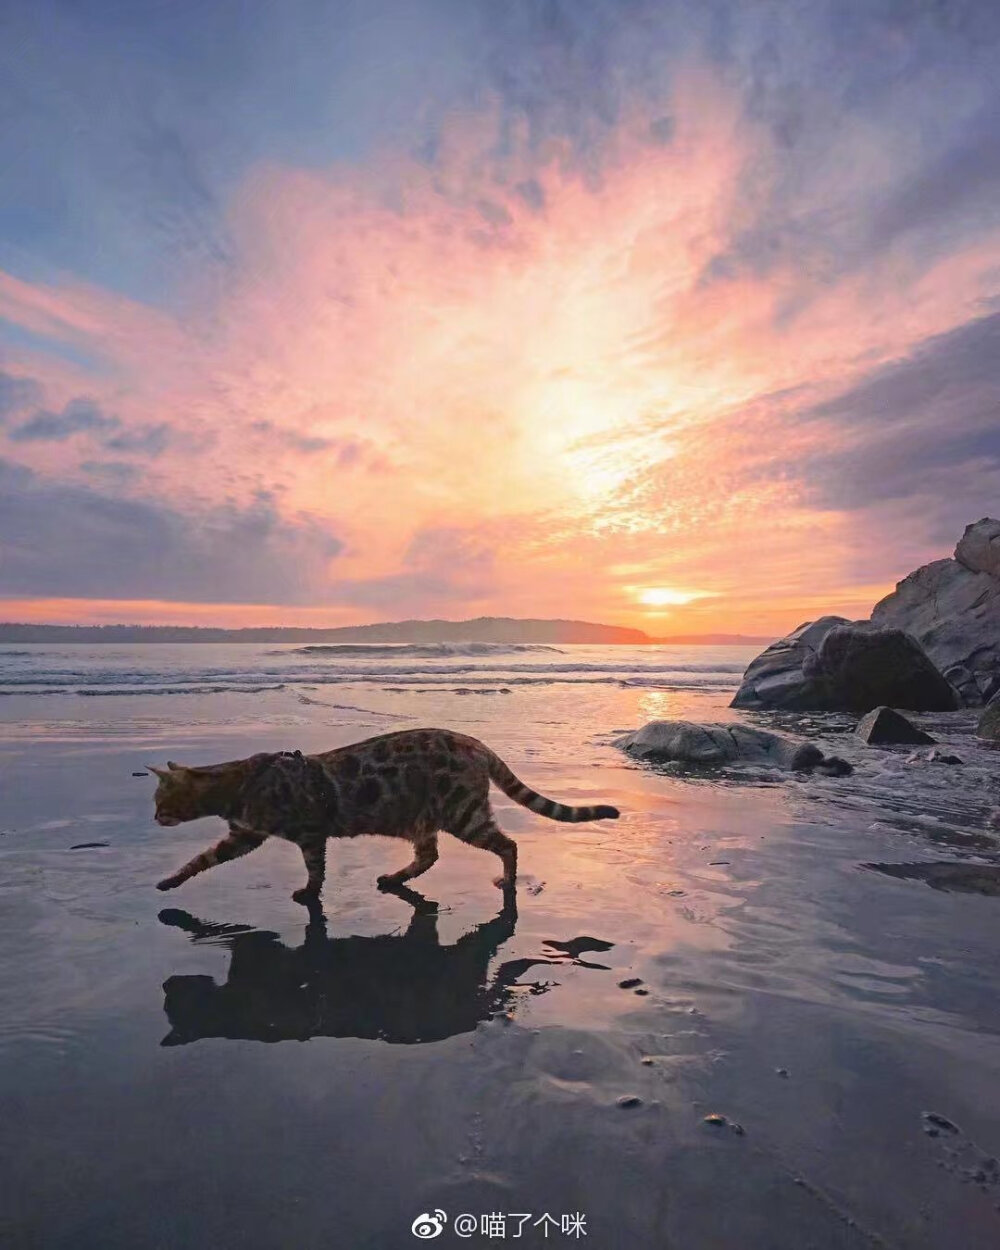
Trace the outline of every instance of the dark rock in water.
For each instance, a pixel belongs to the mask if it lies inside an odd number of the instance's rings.
[[[789,636],[773,644],[750,664],[731,707],[864,713],[882,704],[917,711],[952,710],[960,704],[958,694],[938,671],[916,640],[899,629],[877,628],[867,622],[850,623],[843,618],[830,616],[800,627]]]
[[[936,666],[958,690],[965,705],[980,706],[1000,691],[1000,519],[986,518],[968,526],[955,548],[954,557],[938,560],[917,569],[897,584],[895,591],[876,605],[871,615],[873,624],[904,629],[918,640]]]
[[[782,735],[740,724],[702,724],[685,721],[652,721],[616,740],[615,745],[634,757],[659,763],[672,761],[698,766],[726,764],[752,764],[805,772],[817,772],[830,775],[845,775],[852,771],[851,764],[835,757],[826,757],[814,743],[797,741]]]
[[[728,1123],[727,1117],[719,1113],[709,1113],[702,1118],[704,1123],[714,1127],[725,1127]]]
[[[616,1101],[618,1107],[623,1108],[632,1108],[640,1106],[642,1102],[641,1098],[636,1095],[622,1095]]]
[[[1000,742],[1000,695],[996,695],[991,700],[981,715],[976,732],[978,737],[991,741]]]
[[[933,744],[935,739],[914,725],[901,714],[886,706],[880,706],[865,714],[855,727],[855,734],[869,745],[914,744]]]
[[[957,1134],[960,1130],[956,1124],[938,1113],[928,1111],[922,1112],[922,1119],[927,1123],[950,1134]]]
[[[617,983],[619,987],[625,989],[631,989],[642,985],[642,979],[637,977],[623,979]]]
[[[785,637],[772,644],[751,662],[731,706],[753,708],[775,707],[796,710],[812,710],[808,698],[803,701],[804,689],[803,667],[807,659],[815,654],[828,633],[834,628],[850,624],[845,617],[825,616],[813,622],[807,622]]]
[[[929,762],[934,762],[949,765],[961,765],[964,761],[956,755],[949,753],[943,752],[935,748],[930,751],[926,757]]]

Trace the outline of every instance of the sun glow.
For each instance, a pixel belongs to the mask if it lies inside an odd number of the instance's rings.
[[[686,591],[665,587],[651,587],[640,589],[637,594],[640,603],[648,607],[683,606],[700,599],[709,597],[710,592],[694,591]]]

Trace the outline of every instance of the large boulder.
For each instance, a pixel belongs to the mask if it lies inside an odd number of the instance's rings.
[[[843,711],[860,715],[881,704],[916,711],[950,710],[959,705],[959,697],[914,639],[900,629],[876,628],[866,622],[848,622],[843,618],[832,616],[804,625],[772,645],[751,663],[730,706],[752,709]]]
[[[1000,690],[1000,520],[985,518],[969,526],[955,548],[954,558],[937,560],[918,569],[899,582],[895,591],[877,604],[872,613],[873,624],[904,629],[916,638],[932,661],[959,692],[965,705],[980,706]]]
[[[656,720],[617,739],[614,744],[635,758],[656,762],[678,762],[696,765],[737,764],[755,764],[805,772],[815,771],[835,775],[849,774],[853,769],[847,762],[836,757],[825,757],[816,744],[797,741],[782,735],[739,724],[704,724],[685,721]]]

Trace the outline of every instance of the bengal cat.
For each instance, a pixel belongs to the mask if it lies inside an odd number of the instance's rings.
[[[514,888],[518,847],[496,824],[487,793],[491,781],[513,800],[532,811],[558,821],[575,822],[618,818],[618,809],[607,805],[569,807],[542,796],[523,784],[494,752],[477,739],[441,729],[396,731],[321,754],[271,753],[205,767],[184,767],[169,761],[167,769],[150,768],[160,780],[155,794],[156,822],[165,827],[215,814],[229,822],[229,835],[157,884],[159,890],[170,890],[215,865],[248,854],[272,836],[296,843],[302,851],[308,876],[306,885],[293,893],[294,900],[308,904],[317,898],[324,882],[326,838],[375,834],[404,838],[414,844],[414,858],[406,867],[378,879],[379,887],[392,888],[427,871],[438,859],[437,833],[442,829],[467,843],[493,852],[502,860],[503,872],[494,883],[504,889]]]

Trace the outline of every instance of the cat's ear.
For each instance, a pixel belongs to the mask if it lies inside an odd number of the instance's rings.
[[[170,774],[168,771],[151,765],[146,765],[148,771],[162,780],[169,778]]]
[[[168,759],[167,764],[168,769],[172,771],[182,771],[185,767],[173,761],[169,760]]]

